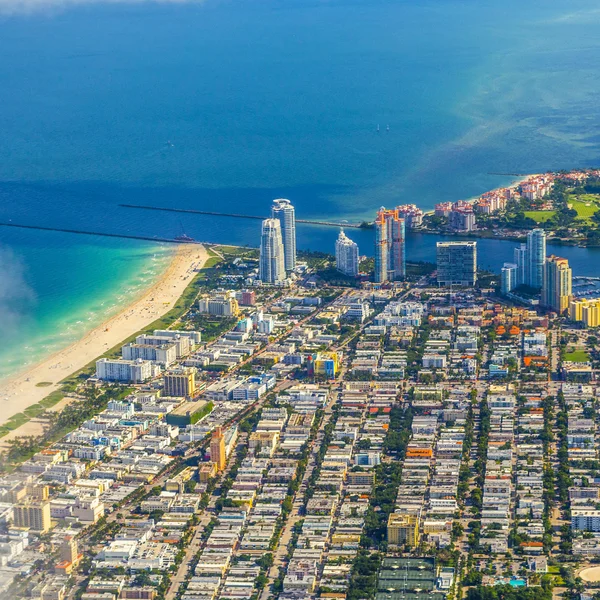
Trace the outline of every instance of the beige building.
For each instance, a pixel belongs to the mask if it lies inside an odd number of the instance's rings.
[[[199,479],[200,483],[208,483],[209,480],[217,474],[216,464],[212,462],[207,462],[209,463],[204,463],[199,466]]]
[[[35,503],[28,502],[15,505],[14,510],[14,526],[22,528],[28,528],[34,531],[44,533],[51,529],[51,525],[50,506],[49,502]]]
[[[164,376],[164,395],[171,397],[183,397],[190,398],[194,396],[196,391],[196,384],[195,379],[196,373],[196,369],[187,367],[179,368],[167,372]]]
[[[211,461],[216,467],[217,471],[222,471],[226,465],[226,452],[224,436],[221,427],[216,427],[212,435],[210,446]]]
[[[600,326],[600,298],[583,298],[579,299],[571,299],[569,306],[569,315],[571,320],[584,323],[588,327],[595,327]]]
[[[544,267],[544,274],[541,298],[541,304],[546,307],[550,308],[556,312],[561,313],[569,308],[569,304],[572,296],[572,270],[570,269],[568,260],[551,254],[546,260]]]
[[[199,299],[198,306],[200,312],[207,313],[211,315],[229,317],[237,316],[239,313],[239,304],[235,297],[229,293],[219,294],[213,296],[204,296]]]
[[[388,543],[394,545],[406,545],[411,548],[418,546],[420,538],[419,528],[420,522],[419,514],[401,513],[391,513],[388,520],[387,531]]]

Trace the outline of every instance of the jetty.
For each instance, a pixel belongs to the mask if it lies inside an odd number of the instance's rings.
[[[202,242],[188,238],[181,237],[179,238],[168,238],[156,236],[148,236],[99,232],[85,230],[50,227],[31,225],[18,224],[10,222],[0,222],[0,226],[34,230],[67,233],[81,235],[96,236],[114,238],[137,240],[166,243],[179,244],[201,244]]]
[[[264,216],[250,215],[235,213],[230,213],[190,209],[163,207],[144,205],[119,204],[119,207],[143,210],[148,210],[169,212],[191,214],[248,219],[263,220],[269,217]],[[359,224],[354,224],[343,222],[336,222],[305,219],[296,219],[296,223],[301,223],[305,224],[335,227],[352,228],[359,229],[364,227]]]

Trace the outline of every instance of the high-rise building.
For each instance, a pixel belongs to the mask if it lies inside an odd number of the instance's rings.
[[[13,510],[14,522],[14,526],[22,528],[28,528],[38,532],[44,533],[51,528],[50,502],[31,503],[27,502],[15,505]]]
[[[225,468],[226,464],[226,457],[225,438],[222,432],[222,427],[216,427],[212,434],[210,445],[211,462],[214,464],[219,472]]]
[[[422,225],[423,211],[414,204],[408,204],[402,205],[396,207],[399,217],[405,220],[405,224],[406,228],[411,229],[417,228]]]
[[[464,241],[460,242],[437,242],[437,280],[439,285],[453,285],[472,286],[476,284],[477,268],[477,243],[474,241]]]
[[[600,298],[578,298],[570,300],[569,309],[569,315],[571,320],[585,323],[586,327],[596,327],[600,325]]]
[[[236,293],[236,298],[239,304],[243,306],[254,306],[256,303],[256,292],[253,290],[244,290]]]
[[[519,244],[521,245],[514,249],[514,262],[517,266],[517,285],[528,285],[528,261],[527,244]]]
[[[275,199],[272,208],[272,217],[280,221],[282,238],[284,250],[284,257],[285,271],[290,272],[296,268],[296,237],[295,210],[290,201],[286,199]]]
[[[262,226],[262,234],[261,238],[259,274],[261,282],[273,284],[284,282],[286,275],[284,253],[284,247],[282,239],[281,224],[279,219],[271,218],[263,221]]]
[[[405,545],[412,548],[418,546],[420,537],[419,531],[420,521],[420,515],[417,513],[408,513],[394,512],[389,515],[387,527],[387,533],[388,543],[392,545]]]
[[[559,313],[561,313],[569,307],[569,303],[572,295],[572,271],[569,266],[568,260],[551,254],[546,260],[544,267],[544,274],[541,298],[541,304]]]
[[[546,254],[546,234],[544,230],[537,228],[528,232],[527,237],[527,242],[514,249],[514,262],[517,266],[517,279],[518,285],[526,285],[533,288],[540,289],[543,284],[543,277],[544,265]]]
[[[216,294],[211,296],[207,295],[201,297],[198,301],[198,308],[200,312],[218,316],[230,317],[239,315],[239,304],[234,294],[228,292]]]
[[[475,230],[476,226],[476,219],[472,204],[467,203],[459,201],[459,202],[454,203],[453,207],[448,216],[448,225],[451,230],[458,231],[469,232]]]
[[[527,277],[526,284],[533,288],[541,288],[543,284],[544,263],[546,258],[546,232],[542,229],[537,228],[528,232],[527,237]]]
[[[507,294],[511,292],[517,285],[518,266],[514,263],[505,263],[501,271],[501,291],[503,294]]]
[[[164,395],[170,397],[181,397],[190,398],[195,395],[196,387],[195,381],[196,369],[192,367],[182,367],[167,372],[164,377]]]
[[[398,210],[387,210],[383,207],[378,211],[375,223],[375,281],[379,283],[389,281],[402,280],[405,276],[405,222],[399,215]]]
[[[79,555],[78,552],[78,547],[76,539],[72,536],[66,536],[61,544],[60,549],[60,561],[67,561],[73,564],[77,564]]]
[[[357,277],[359,270],[359,254],[358,245],[346,236],[343,230],[341,230],[335,246],[336,269],[349,276]]]
[[[99,380],[122,382],[139,383],[143,383],[153,376],[154,371],[153,366],[151,361],[139,359],[135,360],[114,359],[102,358],[96,361],[96,374]]]

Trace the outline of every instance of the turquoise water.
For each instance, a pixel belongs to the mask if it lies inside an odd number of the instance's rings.
[[[200,3],[110,2],[76,1],[57,9],[51,0],[24,2],[1,0],[0,7],[43,5],[44,9],[0,15],[0,221],[150,235],[175,236],[183,230],[200,240],[257,245],[260,222],[137,211],[118,207],[125,202],[267,214],[272,197],[290,197],[300,216],[358,220],[370,217],[379,206],[411,201],[429,209],[437,201],[469,197],[512,180],[492,173],[519,173],[600,164],[600,13],[594,0],[482,0],[206,0]],[[19,275],[26,285],[20,302],[0,293],[0,332],[5,340],[0,376],[23,364],[24,338],[36,357],[67,341],[56,334],[68,319],[74,320],[76,337],[87,327],[84,315],[98,315],[101,297],[108,307],[124,303],[130,275],[152,266],[153,246],[65,235],[0,230],[0,277]],[[298,227],[298,247],[331,250],[337,231],[328,228]],[[409,241],[408,259],[432,257],[435,238]],[[573,250],[582,267],[599,275],[598,253]],[[482,264],[493,263],[511,248],[491,242]],[[372,250],[371,232],[351,231],[365,254]]]
[[[3,244],[0,248],[0,270],[3,346],[0,352],[0,378],[19,371],[78,339],[95,326],[119,311],[120,307],[132,302],[141,291],[155,281],[167,265],[172,254],[173,248],[150,244],[104,242],[93,239],[73,243],[72,236],[63,236],[45,232],[24,235],[11,230],[3,238]],[[19,250],[10,250],[12,245]]]

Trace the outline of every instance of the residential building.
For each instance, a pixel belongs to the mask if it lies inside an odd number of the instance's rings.
[[[77,542],[75,538],[71,536],[64,537],[64,539],[60,547],[60,561],[67,561],[75,565],[78,560],[79,555]]]
[[[122,346],[122,358],[126,360],[133,361],[140,359],[146,361],[151,361],[167,367],[177,360],[177,349],[175,343],[167,343],[160,345],[144,344],[130,343]]]
[[[15,505],[13,519],[14,526],[21,528],[28,528],[34,531],[44,533],[51,529],[50,502],[46,502],[34,503],[27,502]]]
[[[474,241],[464,241],[460,242],[437,242],[437,276],[438,284],[443,285],[456,285],[471,286],[475,285],[476,280],[477,260],[477,243]]]
[[[340,356],[334,352],[323,352],[318,354],[314,357],[309,357],[310,363],[313,366],[308,369],[312,371],[314,375],[322,375],[332,379],[338,374],[340,363]]]
[[[570,300],[569,309],[569,315],[571,320],[584,323],[588,327],[595,327],[600,326],[600,298],[578,298]]]
[[[517,272],[516,279],[517,285],[528,285],[529,278],[528,273],[528,259],[527,244],[521,244],[513,250],[514,258],[513,262],[517,265]]]
[[[205,296],[199,299],[198,306],[200,312],[207,313],[211,315],[229,317],[236,316],[239,312],[239,305],[234,295],[229,293],[223,293],[212,296]]]
[[[137,383],[143,383],[152,377],[154,372],[151,361],[139,359],[135,360],[114,359],[102,358],[96,362],[96,374],[98,379],[106,381]]]
[[[407,204],[396,207],[398,214],[405,222],[405,226],[410,229],[418,228],[422,225],[423,211],[413,204]]]
[[[449,228],[455,231],[469,232],[475,230],[476,226],[476,219],[472,204],[461,201],[454,203],[453,207],[448,216],[448,224]]]
[[[418,546],[420,537],[419,530],[420,518],[418,513],[406,513],[394,512],[389,515],[387,530],[388,543],[394,545],[406,545],[412,548]]]
[[[285,271],[289,273],[295,269],[296,265],[296,237],[295,210],[290,201],[286,199],[275,199],[272,208],[272,218],[278,219],[281,225],[281,232],[284,251],[284,263]]]
[[[335,246],[336,266],[337,270],[351,277],[357,277],[359,270],[359,254],[358,245],[346,236],[342,228],[341,230]]]
[[[239,304],[243,306],[254,306],[256,303],[256,292],[253,290],[243,290],[236,294],[236,298]]]
[[[544,265],[546,258],[546,232],[542,229],[537,228],[528,232],[527,237],[527,285],[534,288],[542,288],[544,275]]]
[[[226,458],[225,437],[223,434],[221,427],[216,427],[212,434],[210,445],[211,462],[214,464],[219,472],[225,468],[226,464]]]
[[[517,281],[518,273],[518,266],[514,263],[504,263],[503,267],[501,271],[501,292],[504,294],[508,294],[518,285]]]
[[[192,367],[183,367],[166,372],[164,376],[164,395],[171,397],[182,397],[189,398],[195,396],[196,386],[195,380],[196,374],[196,369]]]
[[[282,238],[281,223],[279,219],[265,219],[262,224],[262,232],[260,250],[259,277],[263,283],[273,284],[282,283],[285,279],[286,275],[285,268],[285,253]]]
[[[383,207],[378,211],[375,223],[375,282],[380,283],[391,281],[400,280],[405,277],[405,222],[399,215],[398,210],[387,210]]]
[[[547,259],[545,263],[541,302],[543,306],[550,308],[556,312],[561,313],[567,309],[572,295],[572,271],[569,266],[568,260],[551,254]]]

